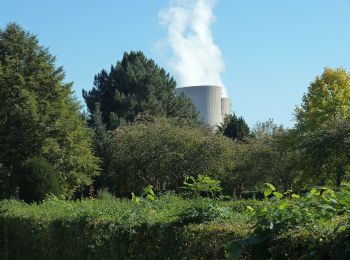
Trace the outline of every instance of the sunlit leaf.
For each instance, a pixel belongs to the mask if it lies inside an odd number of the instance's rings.
[[[283,198],[284,195],[278,192],[275,191],[274,190],[273,195],[279,199]]]

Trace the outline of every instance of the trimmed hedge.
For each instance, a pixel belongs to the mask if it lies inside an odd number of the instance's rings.
[[[259,246],[264,246],[268,248],[269,254],[269,259],[272,255],[272,259],[344,259],[349,259],[350,254],[343,251],[345,248],[336,244],[340,241],[336,237],[340,232],[334,232],[340,222],[345,223],[346,219],[342,217],[338,219],[337,218],[333,219],[326,223],[320,223],[314,226],[310,226],[306,225],[297,227],[279,235],[273,238],[272,241],[267,244],[262,243],[255,248],[254,247],[248,247],[244,255],[250,255],[252,250],[259,250]]]
[[[127,200],[105,199],[88,199],[74,202],[56,199],[49,199],[40,204],[28,204],[12,200],[2,202],[0,208],[0,229],[2,233],[0,240],[0,259],[169,259],[193,259],[222,258],[225,252],[224,247],[230,241],[244,234],[244,230],[237,229],[238,225],[231,223],[234,219],[239,220],[241,227],[249,218],[238,213],[232,206],[236,202],[223,202],[206,199],[184,199],[174,195],[165,195],[153,203],[143,200],[138,205]],[[199,224],[183,223],[183,215],[192,208],[201,208],[197,212],[191,211]]]
[[[143,200],[139,203],[133,203],[127,200],[119,200],[111,198],[74,201],[61,200],[54,197],[47,200],[40,204],[31,204],[10,200],[0,202],[0,259],[223,259],[229,251],[233,241],[239,241],[247,237],[255,224],[250,214],[243,209],[247,204],[254,207],[265,202],[251,200],[243,201],[221,201],[206,199],[186,199],[173,195],[165,195],[153,202]],[[338,216],[327,223],[321,223],[316,226],[301,226],[273,238],[273,243],[269,246],[274,259],[288,258],[293,259],[303,257],[307,259],[320,258],[328,258],[345,259],[349,257],[348,228],[339,229],[334,232],[339,224],[346,224],[347,216]],[[247,246],[244,253],[241,257],[249,259],[255,247]],[[188,223],[191,213],[196,223]]]

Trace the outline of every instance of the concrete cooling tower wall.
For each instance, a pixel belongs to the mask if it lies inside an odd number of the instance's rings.
[[[224,118],[225,114],[231,114],[231,99],[227,97],[223,97],[222,99],[221,97],[221,109],[222,121]]]
[[[230,113],[230,109],[231,103],[229,98],[224,98],[224,104],[222,103],[222,99],[221,97],[222,93],[222,89],[220,86],[206,85],[201,86],[193,86],[180,88],[176,89],[177,94],[183,93],[192,100],[193,103],[199,112],[199,118],[206,124],[210,126],[215,126],[221,123],[223,116],[222,112],[224,109],[224,113]]]

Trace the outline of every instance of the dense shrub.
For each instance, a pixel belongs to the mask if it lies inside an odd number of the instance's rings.
[[[169,120],[163,119],[154,119],[153,121],[147,122],[139,122],[121,127],[110,133],[109,137],[112,157],[109,169],[109,181],[111,185],[111,189],[118,194],[127,194],[133,192],[141,192],[142,188],[148,185],[152,185],[155,191],[180,190],[184,180],[185,176],[189,175],[193,176],[206,175],[215,179],[221,180],[225,179],[228,173],[233,166],[233,159],[235,146],[233,141],[225,137],[217,135],[208,129],[177,124]]]
[[[17,177],[19,185],[19,194],[20,198],[27,202],[38,202],[43,200],[47,195],[51,194],[58,195],[59,193],[59,187],[57,175],[58,175],[57,171],[53,167],[46,159],[40,157],[36,157],[27,160],[22,164],[20,175]]]
[[[302,152],[303,157],[302,158],[303,180],[307,180],[311,183],[315,183],[330,184],[334,186],[339,187],[343,181],[349,180],[350,156],[350,123],[348,119],[344,120],[335,120],[324,122],[324,125],[313,131],[306,134],[304,133],[300,133],[299,142],[299,147]]]
[[[256,201],[252,200],[232,201],[222,201],[205,198],[187,199],[170,194],[165,195],[153,201],[142,199],[137,203],[106,196],[102,199],[88,199],[77,201],[67,201],[52,197],[39,204],[28,204],[12,200],[0,202],[0,259],[175,259],[222,259],[238,252],[241,258],[250,259],[258,256],[275,259],[298,259],[303,257],[307,259],[333,258],[340,259],[348,259],[350,250],[348,241],[349,233],[348,216],[339,212],[347,196],[335,198],[340,202],[335,213],[327,206],[328,202],[322,203],[324,199],[316,193],[312,198],[305,197],[290,203],[288,207],[282,210],[283,200]],[[321,221],[317,216],[314,221],[308,214],[319,214]],[[251,213],[252,209],[260,214]],[[327,195],[326,199],[333,198]],[[300,212],[294,208],[299,207]]]
[[[284,190],[295,189],[294,185],[301,177],[299,163],[301,158],[300,151],[296,146],[295,141],[295,132],[289,129],[285,129],[281,126],[274,124],[272,120],[257,124],[253,129],[252,134],[253,138],[247,139],[245,143],[237,143],[235,146],[235,167],[230,175],[227,183],[223,183],[223,187],[228,193],[244,197],[244,193],[247,194],[247,191],[258,191],[262,189],[263,185],[267,182],[272,183]],[[305,181],[302,178],[301,182]]]
[[[248,252],[255,258],[259,258],[268,259],[273,258],[278,259],[286,257],[290,259],[327,259],[337,254],[338,249],[337,245],[344,244],[338,241],[348,237],[347,230],[341,226],[346,224],[347,214],[350,210],[350,193],[348,189],[344,189],[338,195],[332,190],[325,188],[317,189],[313,188],[306,194],[302,197],[296,194],[289,192],[283,194],[276,191],[276,188],[270,184],[266,184],[266,188],[264,192],[266,204],[256,208],[248,207],[251,212],[255,223],[254,227],[246,236],[232,243],[228,251],[231,257],[245,256]],[[349,257],[349,251],[346,249],[339,258],[344,259]]]
[[[234,210],[229,209],[229,204],[234,202],[223,202],[200,198],[191,200],[168,194],[152,202],[141,199],[140,203],[133,203],[129,200],[117,200],[109,196],[102,199],[88,199],[74,202],[62,200],[52,197],[40,204],[28,204],[12,200],[1,202],[0,207],[0,259],[169,259],[204,259],[210,256],[214,258],[223,258],[225,244],[238,237],[245,232],[243,227],[248,217],[241,216]],[[205,220],[205,224],[196,225],[197,219],[184,218],[182,212],[188,212],[192,207],[203,213],[214,209],[218,211],[227,210],[224,218],[216,214],[211,218]],[[205,250],[198,250],[208,243]]]

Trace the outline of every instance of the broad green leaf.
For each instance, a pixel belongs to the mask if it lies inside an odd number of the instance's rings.
[[[272,194],[272,189],[268,187],[268,189],[267,187],[264,191],[264,194],[265,198]]]
[[[289,204],[287,200],[282,200],[279,206],[279,209],[283,210],[287,207],[288,207]]]
[[[279,199],[283,198],[284,195],[278,192],[275,191],[274,190],[273,195]]]
[[[326,189],[322,194],[322,196],[329,196],[335,198],[336,196],[334,191],[330,189]]]
[[[251,211],[249,212],[254,212],[256,210],[254,208],[250,206],[246,206],[247,210]]]
[[[314,188],[312,188],[309,193],[313,196],[319,196],[320,194],[321,193]]]
[[[273,191],[277,190],[276,189],[273,185],[269,183],[265,183],[264,185],[269,188]]]
[[[291,197],[296,199],[300,198],[300,195],[296,194],[292,194]]]

